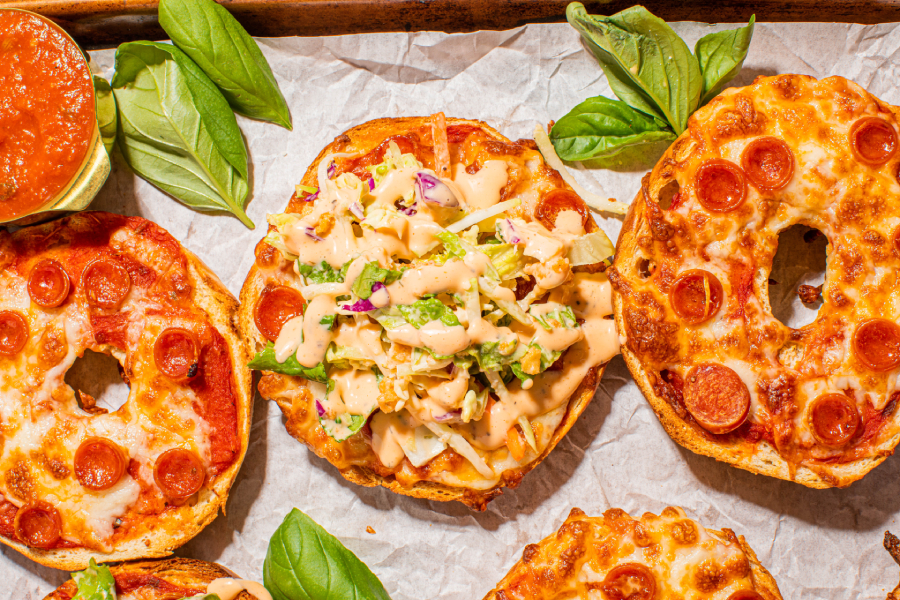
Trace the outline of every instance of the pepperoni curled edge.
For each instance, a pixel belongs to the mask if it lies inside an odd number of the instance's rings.
[[[764,600],[764,598],[758,593],[752,590],[738,590],[730,595],[727,600]]]
[[[697,199],[703,207],[712,212],[728,212],[739,207],[745,200],[747,187],[745,175],[739,166],[729,161],[722,159],[707,160],[697,171],[694,182]]]
[[[879,166],[890,160],[896,152],[898,143],[897,134],[892,124],[885,120],[877,117],[864,117],[853,124],[849,133],[851,149],[858,160],[871,166]]]
[[[825,446],[838,448],[846,445],[854,436],[858,430],[860,421],[858,410],[850,398],[843,394],[834,393],[821,396],[814,401],[809,412],[812,433],[818,442]]]
[[[70,280],[62,266],[58,261],[51,259],[44,259],[37,263],[31,271],[27,286],[29,295],[36,304],[46,308],[52,308],[60,306],[66,299],[70,291]]]
[[[685,322],[692,325],[700,324],[708,320],[716,314],[720,308],[723,296],[723,288],[719,280],[713,274],[701,269],[687,271],[678,276],[671,288],[669,295],[670,302],[674,311],[679,318]]]
[[[684,405],[701,427],[714,434],[724,434],[732,431],[739,427],[748,416],[750,405],[750,396],[747,387],[737,374],[731,369],[722,365],[710,363],[705,363],[696,366],[689,371],[685,380],[684,391]]]
[[[875,318],[864,322],[859,325],[853,335],[853,347],[857,357],[863,365],[872,370],[878,372],[890,370],[900,364],[900,326],[893,322],[885,319]]]
[[[276,341],[284,324],[289,320],[302,314],[305,303],[300,293],[292,288],[284,286],[267,286],[257,303],[255,311],[255,322],[258,329],[263,336],[272,341]]]
[[[129,293],[132,283],[130,275],[124,266],[118,261],[112,258],[100,258],[87,265],[82,274],[82,284],[89,304],[96,307],[107,309],[115,309],[119,307]]]
[[[790,181],[794,172],[794,157],[792,152],[785,142],[775,137],[764,137],[755,140],[748,145],[742,153],[741,166],[746,176],[757,188],[765,190],[777,190],[786,186]]]
[[[184,381],[192,378],[197,375],[199,356],[199,344],[195,335],[191,332],[182,328],[168,328],[161,333],[154,344],[154,358],[158,370],[166,376],[175,381]]]
[[[40,548],[52,548],[60,539],[62,529],[60,515],[56,508],[47,502],[41,501],[21,508],[17,513],[15,519],[15,529],[16,535],[22,542],[31,547]]]
[[[640,563],[626,563],[617,566],[610,570],[601,585],[600,589],[605,600],[652,600],[656,593],[656,581],[654,575],[648,567]]]
[[[162,453],[157,459],[154,469],[154,478],[157,485],[166,497],[173,499],[184,499],[199,491],[202,487],[206,477],[202,462],[196,454],[188,450],[177,448]]]
[[[0,355],[14,356],[24,347],[28,340],[29,330],[27,322],[21,314],[15,311],[0,311]]]
[[[101,491],[113,487],[124,475],[127,465],[127,459],[124,452],[113,442],[104,438],[95,437],[84,440],[75,453],[74,462],[74,474],[82,486],[93,491]]]
[[[562,211],[575,211],[581,215],[582,228],[587,229],[590,218],[590,214],[584,201],[574,191],[558,188],[544,194],[534,209],[534,218],[551,231],[555,228],[557,218]]]

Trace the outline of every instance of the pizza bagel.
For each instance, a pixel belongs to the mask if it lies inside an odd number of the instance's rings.
[[[602,269],[613,249],[583,202],[544,161],[532,140],[510,141],[482,122],[435,117],[380,119],[352,128],[326,147],[307,171],[283,214],[269,216],[269,235],[256,247],[255,260],[241,292],[240,327],[255,356],[251,366],[264,372],[258,387],[262,396],[279,403],[289,432],[338,468],[346,479],[365,486],[381,485],[401,494],[437,500],[459,500],[477,510],[540,463],[567,432],[594,395],[605,364],[619,349],[611,316],[611,289]]]
[[[747,470],[821,488],[845,486],[865,475],[892,453],[900,438],[898,375],[900,371],[900,196],[897,110],[840,76],[819,81],[805,75],[760,77],[749,87],[728,89],[690,117],[688,127],[646,177],[621,230],[617,256],[609,275],[614,288],[617,325],[627,340],[622,350],[626,363],[671,438],[687,448]],[[819,311],[813,323],[793,330],[773,316],[768,294],[769,278],[780,232],[798,223],[816,229],[828,239],[828,259]]]
[[[554,600],[559,599],[652,600],[656,598],[679,598],[685,600],[782,600],[775,580],[761,564],[743,536],[737,536],[731,529],[709,530],[687,516],[682,508],[668,507],[658,516],[648,512],[636,520],[620,509],[610,509],[600,517],[589,517],[575,507],[557,532],[536,544],[526,545],[521,558],[485,600]]]
[[[0,447],[0,540],[41,564],[70,570],[87,567],[89,559],[108,561],[164,556],[196,535],[222,509],[247,447],[252,394],[245,350],[233,326],[238,304],[212,272],[159,226],[142,218],[88,212],[9,233],[0,231],[0,407],[3,441]],[[130,388],[127,402],[112,413],[102,408],[89,395],[72,389],[63,377],[86,349],[117,358],[122,377]]]
[[[43,600],[71,600],[75,598],[95,599],[112,598],[119,600],[182,600],[188,598],[206,598],[208,594],[216,594],[220,600],[271,600],[271,595],[259,584],[238,579],[231,571],[215,563],[183,558],[172,558],[163,560],[128,562],[107,567],[92,565],[82,572],[73,573],[73,577],[47,596]]]

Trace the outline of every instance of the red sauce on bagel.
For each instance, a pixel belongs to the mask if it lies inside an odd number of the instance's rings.
[[[3,33],[3,42],[0,46],[0,220],[8,220],[35,210],[46,204],[67,186],[80,169],[87,155],[95,124],[95,111],[92,78],[85,60],[79,49],[57,26],[35,15],[15,10],[0,11],[0,29]]]

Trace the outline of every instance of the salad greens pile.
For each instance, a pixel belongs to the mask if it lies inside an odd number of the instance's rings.
[[[550,138],[559,157],[567,161],[579,161],[615,155],[630,147],[664,141],[672,141],[685,130],[690,115],[718,94],[727,82],[739,72],[748,51],[753,32],[755,17],[743,28],[712,33],[699,39],[692,54],[687,45],[666,22],[652,14],[642,6],[634,6],[611,16],[589,15],[581,2],[573,2],[567,6],[567,20],[578,31],[597,59],[618,101],[600,96],[585,100],[556,122],[550,132]]]
[[[115,73],[110,84],[100,77],[94,77],[97,112],[102,137],[108,152],[118,148],[129,167],[140,176],[186,205],[202,211],[225,211],[233,214],[249,227],[254,226],[244,211],[250,192],[248,152],[234,113],[292,128],[287,104],[259,47],[228,11],[213,0],[160,0],[158,20],[174,44],[140,41],[121,44],[116,53]]]

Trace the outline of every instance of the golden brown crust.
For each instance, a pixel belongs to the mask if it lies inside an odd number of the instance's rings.
[[[783,192],[758,192],[751,184],[745,204],[733,215],[739,231],[726,238],[724,250],[712,244],[706,232],[722,223],[722,215],[705,211],[693,198],[696,193],[692,175],[702,159],[725,157],[740,163],[740,149],[761,135],[782,137],[800,161],[792,185],[822,186],[827,177],[801,161],[813,159],[798,152],[800,143],[820,143],[840,157],[834,169],[875,184],[870,171],[856,165],[848,149],[841,156],[841,127],[847,128],[864,111],[876,111],[890,119],[895,110],[838,76],[820,82],[805,76],[786,75],[759,79],[750,87],[730,90],[691,117],[688,130],[673,144],[646,178],[628,213],[619,238],[615,263],[610,271],[617,328],[628,339],[621,352],[630,371],[672,439],[690,450],[756,473],[794,481],[813,488],[843,487],[864,476],[891,454],[900,437],[891,389],[882,380],[862,371],[857,396],[863,421],[848,453],[810,444],[807,410],[812,400],[797,382],[825,380],[840,367],[852,378],[858,368],[850,357],[838,366],[824,367],[825,352],[814,353],[815,345],[833,344],[838,335],[826,339],[828,319],[842,329],[843,340],[850,337],[856,309],[833,291],[860,274],[860,266],[842,267],[849,259],[840,256],[830,264],[826,279],[825,303],[816,322],[795,331],[774,320],[766,293],[768,273],[781,224],[800,222],[824,231],[834,247],[834,237],[846,243],[848,232],[882,243],[885,237],[865,228],[865,220],[837,224],[819,216],[826,210],[822,204],[799,216],[791,211],[798,193],[790,186]],[[693,359],[714,361],[737,360],[753,369],[756,380],[744,378],[761,416],[732,434],[712,435],[701,428],[662,380],[665,370],[683,378]],[[716,352],[708,346],[706,330],[689,330],[672,314],[667,293],[678,274],[694,267],[716,272],[727,292],[721,309],[711,323],[746,318],[749,323],[740,335],[728,332]],[[807,348],[801,368],[794,370],[785,353],[772,358],[767,347],[782,344],[784,348],[799,343]],[[753,274],[745,283],[751,302],[734,299],[740,296],[739,260],[748,260]],[[833,210],[855,211],[869,215],[866,197],[848,195],[846,202]],[[863,250],[870,266],[897,258],[889,249]],[[675,180],[683,196],[672,210],[662,199]],[[768,392],[764,386],[776,380],[772,372],[784,375],[785,388]],[[741,221],[763,222],[777,231],[773,236]],[[792,129],[782,121],[801,118],[814,120]],[[877,175],[895,171],[897,155]],[[869,428],[868,419],[879,419],[889,424],[878,433],[877,420]],[[815,105],[828,109],[816,113],[809,108]],[[886,176],[883,186],[897,185]],[[890,201],[877,210],[889,210]]]
[[[647,512],[638,520],[619,509],[610,509],[599,517],[589,517],[575,507],[558,531],[538,543],[526,546],[520,559],[484,600],[545,600],[606,597],[600,589],[606,575],[618,565],[640,563],[650,568],[655,580],[656,597],[715,600],[724,599],[739,590],[754,590],[767,600],[783,600],[776,583],[743,538],[728,530],[709,530],[687,517],[682,509],[669,507],[658,516]]]
[[[237,326],[239,304],[221,281],[199,258],[179,244],[179,248],[187,260],[193,303],[204,311],[215,328],[226,340],[233,369],[233,388],[237,401],[237,430],[240,449],[232,464],[215,477],[215,483],[200,490],[196,503],[154,518],[152,524],[143,524],[141,533],[120,544],[109,554],[81,547],[44,550],[30,547],[1,535],[0,541],[42,565],[72,571],[86,568],[91,558],[101,562],[107,562],[155,558],[171,555],[174,550],[189,541],[214,520],[220,509],[224,512],[229,491],[244,458],[248,446],[252,411],[252,372],[245,367],[249,360]],[[67,218],[82,221],[95,213],[80,213]],[[59,226],[60,221],[33,226],[49,230]]]
[[[125,563],[111,566],[110,571],[116,581],[120,594],[123,587],[127,587],[132,595],[143,600],[180,600],[183,590],[189,590],[191,594],[204,593],[207,585],[215,579],[235,576],[232,572],[218,564],[188,558],[174,558],[165,560],[145,561]],[[77,586],[73,580],[69,580],[47,596],[43,600],[71,600],[77,592]],[[234,600],[262,600],[244,590]]]
[[[497,485],[485,490],[470,489],[428,481],[402,482],[380,464],[371,451],[351,459],[353,438],[341,444],[329,439],[316,421],[316,417],[307,410],[309,401],[303,379],[265,372],[259,386],[262,397],[276,401],[287,418],[286,426],[290,434],[307,445],[317,454],[335,465],[347,480],[368,487],[380,485],[401,494],[419,498],[444,501],[457,500],[476,510],[484,510],[491,500],[501,494],[503,486],[516,487],[524,475],[540,464],[569,430],[592,399],[605,367],[601,365],[592,369],[570,398],[565,415],[555,431],[548,446],[533,460],[520,468],[505,471]],[[317,169],[321,160],[331,153],[347,152],[355,156],[364,155],[390,136],[423,129],[431,130],[431,117],[379,118],[357,126],[340,135],[322,150],[307,170],[300,183],[317,188]],[[251,354],[264,347],[265,341],[257,329],[254,319],[254,307],[267,281],[258,263],[260,253],[274,250],[261,241],[256,250],[258,260],[251,267],[240,294],[239,326]],[[483,122],[447,117],[446,126],[469,126],[480,129],[493,140],[509,145],[511,141]],[[303,213],[309,208],[294,195],[285,211]],[[554,187],[567,187],[554,170]],[[517,213],[534,208],[523,205],[511,211]],[[598,228],[591,219],[586,229],[590,232]],[[518,145],[530,149],[528,142],[519,141]],[[458,459],[458,455],[448,449],[447,453]]]

